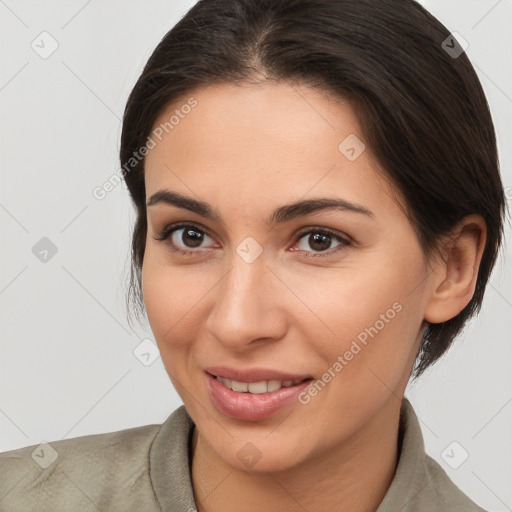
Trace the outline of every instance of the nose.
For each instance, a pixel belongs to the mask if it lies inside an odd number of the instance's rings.
[[[225,347],[231,351],[242,351],[262,346],[262,344],[274,342],[284,336],[287,326],[286,316],[283,303],[279,298],[283,293],[283,285],[266,263],[262,255],[249,264],[235,252],[231,268],[215,288],[214,304],[209,313],[206,323],[209,333]]]

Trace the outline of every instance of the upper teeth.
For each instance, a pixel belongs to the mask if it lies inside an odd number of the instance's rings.
[[[263,381],[251,383],[241,382],[217,376],[216,379],[228,388],[238,392],[248,392],[258,394],[279,390],[282,387],[289,387],[299,383],[303,380],[285,381],[276,381],[278,380]]]

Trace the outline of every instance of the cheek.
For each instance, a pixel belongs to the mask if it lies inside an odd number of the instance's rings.
[[[191,286],[190,269],[188,273],[164,261],[161,252],[149,249],[145,254],[142,272],[142,289],[147,317],[167,373],[179,395],[185,397],[190,384],[187,379],[187,368],[192,346],[190,339],[197,339],[192,330],[197,327],[197,320],[192,321],[197,310],[193,307],[200,301],[199,290]],[[186,384],[186,388],[181,387]]]
[[[145,253],[142,271],[142,289],[148,320],[163,358],[172,350],[191,346],[191,340],[198,339],[196,335],[206,314],[205,309],[209,302],[208,294],[212,292],[216,284],[222,276],[212,270],[205,267],[201,271],[193,265],[181,265],[171,264],[167,256],[166,250],[160,247],[156,247],[149,242]]]
[[[326,372],[338,361],[338,373],[346,376],[338,382],[369,380],[368,386],[377,379],[372,370],[391,386],[395,386],[409,368],[416,349],[416,342],[422,319],[424,289],[421,284],[427,273],[422,258],[410,253],[406,258],[380,258],[361,266],[355,264],[325,274],[320,279],[318,271],[308,279],[307,273],[294,277],[294,282],[291,286],[299,296],[307,298],[306,302],[315,315],[307,314],[300,320],[310,342],[310,349],[314,347],[318,361],[317,370]],[[339,363],[339,355],[344,360]]]
[[[146,249],[142,271],[142,291],[144,299],[145,307],[150,325],[163,357],[165,352],[165,347],[175,341],[179,341],[179,337],[175,336],[176,332],[180,328],[183,321],[191,310],[193,305],[193,293],[184,293],[184,290],[189,290],[189,278],[184,278],[183,273],[165,262],[160,250],[156,250],[150,245]]]
[[[167,318],[169,307],[169,291],[164,280],[162,278],[162,269],[158,263],[152,250],[146,245],[142,270],[142,292],[146,311],[149,323],[158,343],[163,334],[172,324],[166,325],[165,318]]]

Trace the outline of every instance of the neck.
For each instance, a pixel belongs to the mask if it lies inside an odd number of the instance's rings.
[[[328,451],[306,460],[296,466],[277,472],[244,472],[227,465],[211,448],[199,432],[194,428],[192,444],[193,455],[192,478],[195,499],[198,512],[254,512],[258,511],[279,512],[283,510],[335,510],[341,512],[374,512],[382,501],[393,479],[398,459],[398,435],[400,403],[396,396],[392,396],[382,408],[354,435]]]

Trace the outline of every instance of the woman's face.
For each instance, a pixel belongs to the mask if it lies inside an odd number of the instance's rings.
[[[146,202],[163,190],[189,199],[191,210],[155,197],[147,208],[148,228],[143,268],[143,292],[148,318],[169,375],[204,440],[229,466],[257,472],[289,468],[344,444],[387,409],[398,407],[419,345],[425,308],[431,288],[430,271],[411,225],[400,206],[401,197],[382,176],[366,142],[351,104],[308,87],[268,82],[261,85],[218,85],[199,90],[163,111],[155,125],[152,148],[145,159]],[[208,373],[233,377],[237,391],[231,390]],[[340,201],[341,207],[321,208],[314,200]],[[155,239],[172,224],[181,224],[164,240]],[[274,390],[293,377],[308,381]],[[212,216],[200,210],[194,202],[208,203]],[[270,381],[270,390],[255,382]],[[289,207],[305,201],[305,206]]]

